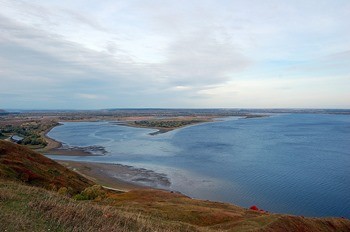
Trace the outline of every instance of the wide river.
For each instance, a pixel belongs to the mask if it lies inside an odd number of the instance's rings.
[[[309,216],[339,216],[350,218],[350,115],[304,114],[280,114],[268,117],[247,119],[229,118],[213,122],[190,126],[154,136],[148,134],[156,130],[123,126],[108,122],[67,122],[62,126],[55,127],[48,135],[70,147],[103,146],[108,153],[103,156],[49,156],[55,159],[60,159],[123,164],[146,169],[165,174],[171,182],[171,186],[155,186],[179,191],[191,197],[232,203],[245,207],[253,205],[268,211]]]

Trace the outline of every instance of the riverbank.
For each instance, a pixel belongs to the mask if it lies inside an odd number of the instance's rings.
[[[138,189],[150,189],[154,188],[159,189],[165,189],[171,185],[170,180],[164,174],[141,168],[137,168],[130,166],[118,164],[113,164],[64,160],[55,160],[66,167],[103,186],[123,192]],[[48,134],[54,127],[53,127],[41,134],[49,144],[43,149],[38,150],[38,152],[48,155],[55,159],[53,156],[90,156],[103,155],[101,154],[97,154],[89,147],[69,147],[54,139],[48,136]],[[110,123],[124,126],[135,127],[132,125],[128,124],[128,121],[114,121]],[[156,133],[163,133],[178,128],[168,128],[165,130],[161,129]]]
[[[59,124],[51,127],[39,134],[46,140],[47,144],[44,148],[38,149],[36,149],[37,152],[45,154],[55,155],[76,156],[88,156],[95,155],[90,152],[84,149],[80,148],[75,148],[63,147],[63,145],[61,142],[54,139],[48,136],[48,133],[53,129],[58,126],[59,126],[63,125],[60,122]]]
[[[148,117],[126,117],[111,121],[111,124],[123,126],[127,126],[131,127],[153,129],[158,130],[149,134],[151,135],[155,135],[168,132],[177,129],[192,125],[201,123],[212,122],[215,117],[213,116],[199,117],[185,116],[179,117],[159,118],[147,116]],[[57,126],[63,125],[59,123],[58,125],[53,126],[42,132],[40,134],[48,144],[44,148],[36,149],[36,151],[41,153],[53,155],[78,156],[86,156],[97,155],[87,149],[78,147],[70,148],[72,147],[64,147],[62,143],[48,136],[48,133]],[[78,120],[65,120],[61,121],[62,123],[67,122],[78,122],[95,121],[90,119],[88,120],[80,119]]]
[[[140,128],[154,129],[158,131],[156,131],[148,134],[151,135],[155,135],[169,132],[176,129],[182,128],[188,126],[202,123],[211,122],[218,116],[199,116],[195,117],[191,116],[182,116],[180,117],[165,117],[161,118],[153,117],[135,117],[123,118],[122,120],[115,123],[117,125],[133,127]]]
[[[59,161],[60,163],[68,168],[88,177],[93,181],[105,186],[126,191],[136,188],[142,188],[145,186],[149,186],[153,188],[163,188],[168,189],[171,183],[167,177],[163,174],[144,169],[137,169],[133,167],[117,164],[96,163],[72,161]],[[47,155],[80,156],[90,156],[103,155],[106,153],[95,153],[96,149],[91,147],[70,147],[65,145],[60,142],[49,137],[48,132],[54,127],[42,134],[47,140],[48,146],[40,152],[41,152]],[[145,123],[151,127],[140,126],[136,124],[134,125],[129,123],[135,120],[143,120],[146,122],[166,123],[166,125],[178,125],[180,127],[166,128],[165,129],[157,128],[162,131],[153,132],[152,134],[165,132],[176,129],[191,126],[201,123],[213,122],[214,117],[201,117],[201,120],[196,120],[192,117],[188,117],[175,120],[174,118],[170,119],[155,121],[154,120],[146,121],[146,118],[129,118],[129,120],[124,119],[123,121],[112,121],[111,124],[134,127],[151,128],[152,123]],[[181,122],[180,124],[175,124],[175,122]],[[185,126],[183,122],[188,122]]]
[[[63,165],[88,177],[92,180],[102,185],[123,190],[123,191],[135,188],[139,188],[145,186],[149,186],[157,188],[166,188],[170,186],[170,182],[165,175],[160,174],[144,169],[138,169],[128,166],[117,164],[96,163],[72,161],[58,161]],[[55,127],[52,127],[42,134],[49,145],[45,148],[40,150],[39,152],[49,155],[68,156],[90,156],[103,155],[107,152],[105,150],[97,154],[95,148],[89,147],[73,147],[67,146],[56,140],[48,136],[48,133]],[[213,122],[215,117],[202,117],[196,120],[192,117],[182,117],[176,120],[174,118],[170,119],[156,121],[156,123],[165,122],[169,125],[174,122],[190,122],[185,125],[183,123],[175,124],[179,127],[165,128],[156,128],[159,130],[150,134],[153,135],[159,133],[164,133],[175,129],[192,126],[201,123]],[[109,122],[113,125],[147,128],[157,129],[150,126],[155,124],[147,123],[150,127],[140,126],[140,124],[132,124],[136,120],[142,120],[148,122],[146,117],[139,117],[135,118],[124,118],[123,121],[115,121]],[[153,119],[151,122],[155,122]]]
[[[47,135],[52,129],[58,126],[63,125],[59,123],[56,125],[54,125],[48,128],[44,131],[40,133],[40,136],[45,140],[47,144],[46,146],[42,148],[36,149],[34,150],[40,153],[45,153],[49,151],[52,151],[61,147],[62,145],[62,143],[51,138]]]
[[[57,162],[71,170],[76,172],[96,183],[109,188],[123,192],[126,192],[131,190],[140,189],[150,189],[150,187],[146,187],[139,184],[128,182],[116,177],[122,173],[125,175],[135,175],[135,172],[141,172],[141,171],[128,166],[116,164],[95,163],[89,162],[80,162],[64,160],[65,161],[57,161]]]

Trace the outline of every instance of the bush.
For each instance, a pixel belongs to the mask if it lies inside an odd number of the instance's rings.
[[[73,198],[73,199],[78,200],[89,200],[87,197],[87,196],[80,194],[76,194]]]
[[[58,191],[58,192],[60,195],[64,195],[70,197],[72,196],[73,189],[70,187],[66,188],[68,187],[61,187]]]
[[[59,194],[62,195],[67,195],[68,193],[68,189],[65,187],[61,187],[58,191]]]
[[[102,199],[106,197],[106,192],[103,188],[102,186],[98,185],[94,185],[92,186],[87,188],[81,192],[81,193],[74,196],[74,199],[79,200],[93,200],[98,198]]]

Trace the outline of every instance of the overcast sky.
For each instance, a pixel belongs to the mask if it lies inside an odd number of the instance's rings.
[[[103,0],[26,0],[0,0],[0,108],[51,109],[90,109],[127,107],[232,108],[350,108],[350,0],[292,0],[288,1],[274,0],[215,0],[211,1],[201,0],[153,0]]]

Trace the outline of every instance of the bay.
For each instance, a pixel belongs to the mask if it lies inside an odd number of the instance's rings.
[[[83,161],[125,164],[166,174],[171,182],[171,186],[151,186],[179,191],[191,197],[232,203],[244,207],[256,205],[260,208],[273,212],[312,216],[333,216],[350,218],[350,115],[318,114],[279,114],[268,117],[245,119],[233,118],[181,128],[164,134],[148,135],[156,130],[150,129],[129,127],[107,122],[67,122],[49,132],[49,136],[71,147],[104,146],[108,154],[102,156],[48,156],[52,158]]]

